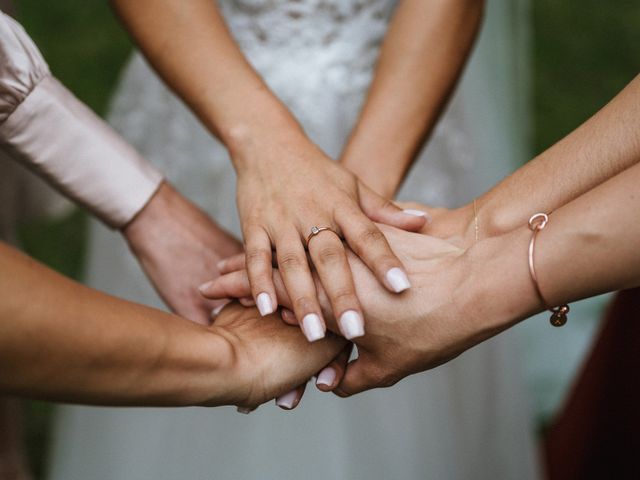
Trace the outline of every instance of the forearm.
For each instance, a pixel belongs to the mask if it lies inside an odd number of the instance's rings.
[[[342,157],[344,164],[375,190],[387,197],[393,196],[423,143],[433,128],[455,85],[471,49],[481,20],[483,0],[404,0],[398,7],[382,47],[380,57],[366,103]]]
[[[640,155],[640,76],[636,78],[608,104],[580,127],[504,180],[477,200],[478,218],[482,236],[498,235],[523,225],[528,219],[532,211],[554,211],[639,161]],[[468,231],[472,230],[472,205],[468,205],[465,217],[469,220]]]
[[[220,138],[233,153],[245,147],[250,142],[262,143],[289,135],[303,135],[299,125],[280,101],[276,98],[249,64],[234,41],[215,3],[210,0],[141,0],[134,2],[123,0],[110,0],[114,7],[147,58],[167,84],[187,103],[208,129]],[[233,155],[236,162],[239,155]]]
[[[637,220],[637,213],[640,209],[640,197],[637,193],[637,187],[640,182],[640,164],[636,164],[553,212],[546,227],[538,233],[535,249],[534,263],[539,285],[547,305],[542,300],[536,292],[528,270],[528,248],[532,233],[525,220],[520,227],[504,235],[479,242],[467,252],[466,258],[471,260],[475,274],[470,275],[469,290],[477,293],[465,297],[478,301],[474,311],[486,309],[497,323],[503,327],[536,313],[549,306],[556,306],[607,292],[634,287],[640,285],[640,225]],[[538,213],[534,207],[528,215]]]
[[[181,405],[222,402],[228,386],[229,346],[222,336],[172,315],[105,295],[72,282],[5,245],[0,245],[0,289],[4,292],[0,308],[0,390],[9,394],[71,402],[122,405]]]

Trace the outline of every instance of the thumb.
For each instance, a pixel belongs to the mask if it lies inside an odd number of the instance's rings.
[[[408,231],[417,232],[426,225],[431,219],[427,212],[414,209],[402,209],[389,200],[382,197],[363,184],[359,182],[359,195],[360,205],[364,213],[374,222],[381,223]]]
[[[337,395],[341,397],[348,397],[375,387],[374,378],[372,374],[372,362],[361,354],[358,359],[350,362],[347,366],[343,377],[341,381],[333,391]]]

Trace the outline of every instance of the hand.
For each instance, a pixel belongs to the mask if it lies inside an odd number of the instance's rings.
[[[229,397],[221,401],[216,399],[216,404],[229,404],[241,406],[243,411],[248,411],[299,386],[287,405],[281,405],[288,409],[296,407],[304,389],[304,383],[341,352],[346,344],[345,340],[333,335],[328,335],[325,339],[309,344],[298,328],[285,324],[275,314],[261,318],[256,308],[246,308],[234,303],[223,308],[210,329],[227,339],[233,352],[227,357],[233,359],[226,376],[234,384],[229,390]]]
[[[349,254],[349,260],[356,282],[357,295],[362,303],[368,323],[367,335],[354,341],[358,345],[359,358],[348,366],[343,379],[335,390],[338,395],[347,396],[370,388],[390,386],[405,376],[432,368],[452,359],[467,349],[509,327],[516,321],[542,309],[531,282],[526,264],[526,250],[530,233],[526,231],[506,241],[502,238],[485,240],[466,251],[446,241],[425,235],[406,232],[384,226],[380,227],[395,252],[407,267],[414,288],[400,295],[393,295],[381,288],[369,271],[355,255]],[[238,271],[218,278],[207,293],[214,298],[223,297],[244,296],[249,287],[245,272]],[[281,304],[287,306],[289,301],[277,273],[274,278]],[[330,328],[337,329],[336,325],[325,308]],[[321,302],[326,306],[326,297],[320,292]]]
[[[452,209],[428,206],[415,202],[401,202],[397,205],[406,210],[424,212],[429,220],[419,231],[419,233],[427,234],[431,236],[446,240],[453,244],[462,248],[467,248],[475,242],[476,231],[475,226],[475,215],[473,203],[468,204],[458,208]],[[485,239],[488,235],[483,230]]]
[[[123,229],[122,233],[160,296],[173,311],[184,317],[201,324],[209,324],[212,311],[225,303],[220,301],[215,302],[207,301],[199,294],[197,288],[204,280],[215,278],[218,274],[217,264],[221,259],[237,253],[241,251],[241,245],[236,239],[216,225],[207,215],[172,188],[169,184],[163,183],[157,192],[139,214]]]
[[[246,264],[253,297],[262,315],[273,312],[277,306],[276,294],[271,276],[273,260],[278,265],[288,295],[291,299],[295,315],[310,341],[322,338],[326,329],[305,251],[305,242],[313,226],[328,227],[335,232],[323,231],[309,241],[309,254],[345,338],[354,338],[364,334],[362,310],[357,298],[342,238],[389,291],[400,292],[410,287],[404,268],[372,220],[411,230],[419,229],[425,222],[423,217],[404,213],[396,206],[374,193],[343,167],[332,161],[308,140],[294,135],[281,145],[257,150],[252,143],[240,153],[236,153],[234,162],[238,170],[238,206],[245,240]],[[244,158],[261,156],[260,162]],[[277,254],[272,259],[272,246]]]

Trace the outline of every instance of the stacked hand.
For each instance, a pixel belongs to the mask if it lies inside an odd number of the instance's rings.
[[[484,282],[489,289],[490,279],[479,277],[479,265],[483,265],[482,271],[491,272],[495,246],[488,242],[466,251],[447,241],[423,234],[411,233],[380,225],[381,229],[395,253],[407,267],[414,288],[399,295],[392,294],[381,287],[369,270],[355,254],[349,253],[348,258],[355,280],[356,291],[367,318],[368,330],[364,337],[354,340],[358,348],[358,358],[344,369],[345,355],[331,365],[335,379],[327,389],[334,389],[338,395],[350,395],[370,388],[389,386],[407,375],[432,368],[453,358],[472,346],[506,328],[501,313],[512,308],[507,299],[492,298],[489,302],[480,295],[486,289],[477,287]],[[205,293],[211,298],[246,297],[249,287],[246,271],[238,270],[224,275],[211,284]],[[522,289],[521,299],[536,298],[525,272],[518,269],[519,277],[511,279],[513,289]],[[279,274],[275,271],[274,280],[279,301],[287,309],[291,304]],[[340,327],[330,315],[326,296],[317,281],[320,297],[330,329],[342,333]],[[240,267],[241,263],[234,261],[227,267]]]
[[[345,243],[388,291],[398,293],[410,288],[405,268],[376,225],[374,221],[414,231],[424,226],[425,218],[420,212],[404,211],[375,193],[359,181],[357,177],[327,156],[304,136],[295,134],[287,138],[286,143],[271,139],[267,145],[240,138],[236,141],[243,147],[231,150],[238,175],[237,203],[242,224],[246,257],[245,262],[250,288],[244,295],[253,299],[263,315],[274,312],[277,305],[276,291],[272,279],[272,263],[277,265],[293,312],[308,339],[314,341],[324,336],[326,327],[311,269],[315,270],[319,286],[324,290],[332,314],[341,325],[341,331],[346,338],[354,338],[365,334],[362,311],[347,258]],[[308,240],[308,260],[305,248],[313,226],[328,228]]]

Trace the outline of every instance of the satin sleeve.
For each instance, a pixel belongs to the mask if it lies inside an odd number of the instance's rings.
[[[145,206],[163,180],[162,174],[145,160],[111,128],[54,78],[38,49],[20,25],[5,14],[0,13],[0,147],[11,157],[43,177],[63,194],[85,207],[112,228],[119,228],[125,225]]]

